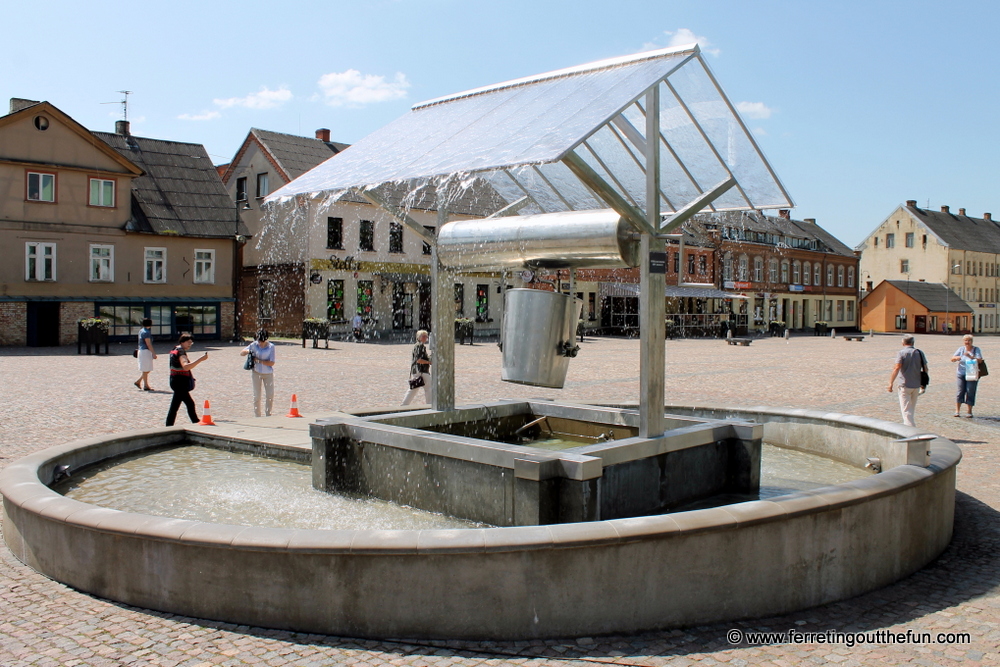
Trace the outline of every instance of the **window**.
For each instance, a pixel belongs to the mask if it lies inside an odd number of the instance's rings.
[[[369,280],[362,280],[357,282],[357,300],[356,313],[361,315],[365,318],[369,318],[373,317],[373,281]]]
[[[874,247],[877,248],[878,248],[879,240],[878,236],[874,237]]]
[[[769,261],[769,265],[768,278],[770,283],[774,284],[778,282],[778,267],[779,265],[777,259],[772,259]]]
[[[115,181],[106,179],[90,178],[90,194],[89,203],[92,206],[107,207],[115,207]]]
[[[389,253],[403,253],[403,229],[401,224],[393,222],[390,225],[389,248]]]
[[[90,244],[90,282],[114,282],[114,245],[108,245]]]
[[[811,284],[811,262],[803,262],[803,269],[802,284],[807,286]]]
[[[821,286],[822,283],[821,278],[821,266],[819,262],[814,264],[814,269],[813,284],[816,286]]]
[[[824,303],[826,303],[826,314],[825,319],[828,323],[833,321],[833,300],[828,300]]]
[[[837,287],[844,287],[845,279],[845,266],[837,266]]]
[[[30,201],[45,202],[55,202],[55,174],[36,172],[27,172],[27,198]]]
[[[909,274],[909,261],[905,259],[900,260],[900,272],[903,274]]]
[[[464,284],[460,283],[454,283],[454,292],[455,314],[456,317],[464,317]]]
[[[801,279],[801,263],[797,260],[792,263],[792,284],[799,284]]]
[[[894,248],[894,234],[890,233],[886,234],[885,245],[886,248]]]
[[[915,236],[913,232],[909,232],[905,234],[905,239],[904,243],[906,248],[914,248],[914,240]]]
[[[786,260],[781,262],[781,283],[786,284],[789,282],[789,262]]]
[[[591,321],[596,321],[596,293],[590,291],[588,294],[588,308],[587,306],[588,320]]]
[[[673,260],[673,273],[677,274],[680,270],[679,264],[680,262],[680,256],[679,251],[672,252]]]
[[[247,200],[247,177],[239,177],[236,182],[236,202],[242,202]]]
[[[269,194],[269,181],[267,173],[261,173],[256,175],[256,198],[263,198]]]
[[[110,322],[109,335],[116,336],[137,335],[141,327],[141,321],[146,315],[143,307],[134,305],[122,305],[100,304],[98,308],[100,317]],[[167,308],[166,327],[151,327],[151,334],[156,335],[167,335],[171,334],[170,325],[169,308]]]
[[[329,279],[327,287],[327,319],[332,322],[341,322],[345,320],[344,311],[344,280],[337,280]]]
[[[833,265],[827,264],[827,286],[834,286],[834,269]]]
[[[854,302],[849,300],[847,303],[847,322],[855,322],[854,309]],[[932,327],[932,329],[936,329],[936,327]]]
[[[198,335],[213,335],[218,333],[218,306],[182,306],[178,305],[174,310],[174,322],[178,332],[188,332]]]
[[[695,271],[695,255],[692,253],[687,253],[687,271],[688,275],[693,275]]]
[[[726,281],[733,281],[733,259],[731,253],[727,252],[724,256],[723,265],[723,279]]]
[[[760,257],[754,257],[754,273],[753,282],[763,282],[763,259]]]
[[[699,274],[704,275],[707,273],[707,257],[704,255],[699,255]]]
[[[343,219],[338,217],[327,217],[327,241],[326,245],[327,249],[343,249]]]
[[[951,273],[954,275],[961,275],[961,265],[960,263],[956,263],[952,265],[952,269]]]
[[[479,284],[476,289],[476,321],[481,322],[487,322],[489,319],[489,285]]]
[[[845,304],[844,300],[837,300],[836,305],[836,313],[838,322],[844,322],[845,308]]]
[[[166,248],[150,248],[146,247],[144,255],[145,261],[144,283],[166,283],[165,265],[166,257]]]
[[[426,242],[422,242],[422,255],[432,255],[432,249],[430,244]],[[425,231],[432,237],[436,237],[436,228],[432,226],[424,226]]]
[[[374,251],[374,222],[367,220],[361,220],[359,228],[359,249],[363,251]]]
[[[194,266],[194,283],[203,284],[215,284],[215,249],[196,249],[194,252],[195,257]]]
[[[56,243],[27,242],[26,246],[25,281],[56,281]]]
[[[848,267],[847,274],[847,285],[850,289],[855,287],[855,268],[852,266]]]
[[[274,302],[275,302],[274,286],[271,280],[263,279],[258,282],[258,320],[262,323],[267,323],[274,319],[275,312]]]
[[[923,235],[922,236],[922,245],[925,250],[927,246],[927,235],[925,234]]]

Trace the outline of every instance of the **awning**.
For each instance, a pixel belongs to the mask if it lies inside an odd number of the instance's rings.
[[[702,287],[667,285],[665,291],[665,297],[670,298],[749,298],[744,296],[725,292],[712,287]],[[615,283],[601,282],[599,286],[599,297],[638,297],[640,293],[640,285],[635,283]]]

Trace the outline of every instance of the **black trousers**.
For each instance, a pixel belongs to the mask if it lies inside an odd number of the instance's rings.
[[[170,384],[173,394],[169,410],[165,422],[166,426],[174,426],[176,416],[182,401],[185,405],[191,422],[195,423],[199,421],[194,402],[190,394],[190,380],[189,376],[176,375],[170,375]]]

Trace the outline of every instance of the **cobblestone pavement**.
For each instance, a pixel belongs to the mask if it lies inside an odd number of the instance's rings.
[[[637,635],[507,643],[372,641],[267,630],[144,611],[85,595],[36,574],[0,545],[0,666],[59,665],[268,665],[551,665],[600,663],[630,665],[877,665],[1000,665],[1000,461],[995,452],[1000,439],[1000,379],[984,379],[975,420],[953,418],[954,368],[947,360],[961,341],[923,335],[917,337],[931,364],[932,384],[918,404],[918,425],[957,441],[965,453],[959,468],[955,536],[945,553],[927,568],[892,586],[859,597],[784,616]],[[810,407],[898,421],[898,402],[885,388],[899,341],[897,336],[877,336],[860,343],[828,338],[761,339],[746,348],[717,341],[667,341],[667,401]],[[75,348],[0,348],[0,367],[7,382],[0,405],[0,466],[45,447],[86,436],[161,425],[168,405],[165,355],[157,359],[152,392],[139,392],[130,384],[138,377],[130,346],[112,346],[111,356],[77,355]],[[401,399],[409,361],[409,345],[333,343],[328,351],[279,341],[275,413],[286,412],[294,392],[305,415],[349,407],[395,404]],[[456,351],[458,403],[499,398],[549,397],[570,400],[636,400],[638,396],[638,341],[617,339],[588,339],[571,365],[566,388],[560,392],[499,382],[499,352],[494,344],[461,345]],[[210,398],[216,422],[251,417],[251,386],[235,344],[211,344],[209,360],[198,368],[197,402]],[[795,631],[970,633],[971,642],[900,644],[728,643],[728,629]],[[987,360],[1000,360],[1000,338],[977,338]],[[199,342],[191,355],[207,347]]]

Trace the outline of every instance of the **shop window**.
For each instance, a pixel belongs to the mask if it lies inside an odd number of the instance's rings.
[[[459,318],[464,317],[464,284],[460,283],[454,283],[454,294],[455,316]]]
[[[362,315],[366,320],[370,320],[374,317],[373,308],[373,281],[369,280],[360,280],[357,284],[357,303],[356,312]]]
[[[327,319],[332,322],[341,322],[345,320],[344,311],[344,280],[339,280],[329,279],[327,286]]]
[[[146,315],[143,307],[136,305],[116,305],[104,304],[99,306],[99,316],[109,322],[109,336],[137,336],[140,329],[142,320]],[[152,327],[150,332],[154,335],[167,335],[171,332],[169,327],[170,319],[170,308],[166,306],[166,328],[161,326],[158,330]]]
[[[196,306],[177,306],[174,310],[174,319],[177,332],[189,332],[196,335],[205,335],[210,336],[218,334],[218,307],[198,305]]]
[[[476,316],[475,318],[477,322],[485,322],[489,321],[489,285],[478,284],[476,288]]]

